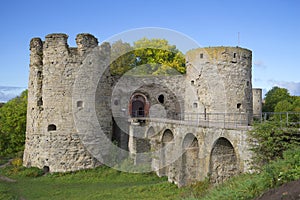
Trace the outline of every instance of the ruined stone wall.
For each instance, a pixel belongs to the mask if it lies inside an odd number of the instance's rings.
[[[253,97],[253,117],[257,119],[260,119],[261,118],[262,110],[262,89],[258,88],[254,88],[252,89]]]
[[[187,69],[186,79],[185,108],[185,112],[198,112],[202,113],[206,112],[211,113],[249,113],[251,119],[253,110],[252,99],[252,51],[238,47],[209,47],[207,48],[201,48],[189,51],[186,55]]]
[[[24,155],[24,166],[35,166],[41,168],[45,167],[49,168],[51,172],[76,170],[86,168],[94,167],[97,163],[95,159],[87,152],[80,139],[74,123],[72,104],[72,95],[74,82],[85,57],[93,48],[97,47],[98,43],[97,39],[93,36],[89,34],[79,34],[76,39],[77,48],[69,48],[67,41],[68,36],[64,34],[51,34],[46,36],[45,42],[38,38],[32,39],[30,43],[30,70],[28,90],[28,103],[26,141]]]
[[[112,87],[112,101],[111,105],[114,122],[114,129],[113,136],[117,141],[119,145],[122,149],[127,149],[129,145],[129,151],[132,153],[146,152],[144,148],[148,149],[147,145],[137,145],[134,143],[142,143],[149,144],[147,140],[135,138],[129,141],[129,126],[128,119],[130,118],[129,107],[131,97],[135,94],[141,94],[145,96],[150,106],[149,112],[147,117],[154,118],[167,118],[180,120],[184,111],[184,88],[182,84],[184,80],[184,76],[180,75],[174,76],[130,76],[114,77],[114,83]],[[163,97],[163,100],[159,99]]]
[[[129,117],[130,115],[128,108],[130,102],[130,98],[136,93],[140,93],[145,95],[150,104],[150,109],[148,117],[155,118],[163,118],[178,119],[180,118],[180,114],[184,112],[184,98],[183,94],[185,89],[182,84],[184,80],[184,76],[180,75],[174,76],[123,76],[117,79],[114,79],[114,84],[112,88],[112,111],[114,116],[120,116]],[[163,99],[161,102],[159,99],[160,95]]]

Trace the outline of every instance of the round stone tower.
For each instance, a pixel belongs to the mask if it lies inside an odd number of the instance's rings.
[[[67,42],[68,36],[65,34],[50,34],[46,36],[44,43],[40,38],[33,38],[30,43],[30,69],[28,91],[27,126],[26,135],[26,141],[23,160],[24,166],[30,167],[31,166],[39,167],[51,172],[68,171],[94,167],[98,162],[86,149],[82,143],[78,135],[78,131],[75,126],[72,105],[73,86],[79,70],[88,52],[98,46],[98,42],[96,38],[89,34],[78,34],[76,40],[78,48],[69,48]],[[108,63],[98,64],[106,68]]]
[[[209,47],[205,48],[201,48],[189,51],[186,56],[187,68],[186,82],[185,109],[186,112],[214,113],[226,113],[229,115],[236,113],[244,114],[248,117],[243,122],[250,124],[251,122],[253,112],[252,97],[252,53],[250,50],[238,47]]]

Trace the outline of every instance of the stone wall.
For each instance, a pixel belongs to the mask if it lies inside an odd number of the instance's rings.
[[[136,93],[141,93],[146,97],[150,104],[149,117],[179,119],[181,114],[184,113],[184,96],[183,96],[185,88],[181,85],[184,80],[184,76],[180,75],[174,76],[123,76],[120,78],[114,80],[114,84],[112,88],[112,108],[113,116],[120,116],[129,117],[130,115],[128,108],[130,103],[130,98]],[[158,100],[161,96],[164,100]]]
[[[151,136],[147,136],[150,141],[151,147],[151,162],[152,170],[156,171],[158,176],[167,176],[169,181],[178,185],[179,187],[193,183],[197,181],[202,181],[209,176],[212,183],[216,184],[221,183],[230,177],[242,172],[249,172],[250,168],[249,161],[251,161],[251,152],[247,140],[247,129],[238,129],[234,130],[210,127],[206,128],[191,125],[158,122],[150,122],[145,126],[140,126],[132,125],[130,135],[139,136],[139,138],[146,137],[148,132],[155,132]],[[172,136],[165,140],[165,133]],[[134,150],[139,148],[135,142]]]
[[[252,51],[238,47],[210,47],[208,48],[201,48],[187,52],[186,56],[187,64],[186,84],[185,105],[185,112],[216,113],[248,113],[251,121],[253,111],[252,98]]]
[[[253,97],[253,117],[257,119],[260,119],[261,118],[262,110],[262,89],[258,88],[254,88],[252,89]]]
[[[252,102],[262,97],[257,92],[252,99],[251,66],[252,54],[250,50],[234,47],[224,47],[202,48],[189,51],[186,56],[187,62],[187,75],[165,76],[132,76],[112,77],[109,70],[110,56],[110,44],[104,43],[98,46],[98,40],[90,34],[79,34],[76,38],[77,48],[69,47],[67,41],[68,36],[64,34],[49,34],[43,42],[40,38],[33,38],[30,43],[30,69],[28,91],[28,99],[26,141],[24,155],[24,166],[46,167],[51,172],[62,172],[94,167],[102,163],[108,163],[112,150],[110,145],[112,140],[116,140],[120,149],[113,149],[117,155],[126,158],[129,152],[135,156],[135,163],[151,162],[152,168],[161,176],[168,176],[169,181],[175,182],[180,186],[199,180],[203,180],[210,173],[216,183],[233,174],[247,170],[246,160],[249,154],[244,130],[232,130],[221,128],[206,128],[198,126],[192,126],[182,123],[186,119],[186,113],[246,113],[248,117],[252,119],[253,107]],[[155,126],[146,123],[147,119],[131,119],[130,109],[132,97],[138,94],[147,101],[147,109],[144,117],[159,120]],[[219,146],[214,146],[221,137],[227,139],[230,145],[221,142]],[[146,154],[140,154],[158,150],[156,155]],[[174,123],[166,123],[163,119],[171,119]],[[227,165],[220,172],[219,168],[220,164]],[[248,118],[243,125],[247,125],[252,122]]]
[[[86,168],[94,167],[98,162],[87,152],[80,139],[74,123],[72,105],[73,85],[78,71],[86,55],[94,48],[98,46],[98,42],[96,38],[89,34],[79,34],[76,39],[78,48],[69,48],[67,42],[68,35],[63,34],[51,34],[46,36],[45,42],[38,38],[32,39],[30,43],[30,70],[28,90],[28,103],[26,141],[24,155],[24,166],[35,166],[41,168],[45,167],[50,168],[50,172],[76,170]]]

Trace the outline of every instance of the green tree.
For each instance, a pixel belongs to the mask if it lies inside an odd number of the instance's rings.
[[[142,38],[134,43],[135,55],[137,59],[137,66],[142,65],[146,65],[148,70],[147,72],[148,74],[157,75],[180,74],[178,73],[184,74],[186,71],[185,62],[185,58],[183,54],[177,49],[175,45],[170,45],[167,40],[163,39],[152,39]]]
[[[133,75],[165,75],[182,74],[186,72],[185,63],[185,58],[183,54],[177,49],[175,45],[170,45],[167,40],[163,39],[151,39],[143,38],[133,43],[135,44],[132,47],[129,43],[123,42],[120,40],[112,44],[112,48],[111,53],[112,62],[110,68],[112,75],[122,75],[126,73]]]
[[[274,113],[275,111],[276,113],[273,118],[273,120],[276,120],[282,122],[286,125],[288,125],[288,123],[294,120],[294,116],[292,115],[290,115],[290,117],[288,117],[289,118],[287,122],[287,115],[287,113],[285,112],[293,111],[294,107],[293,108],[293,103],[287,100],[282,100],[277,103],[274,109]],[[291,116],[293,117],[292,119]]]
[[[282,112],[293,111],[294,107],[292,103],[289,101],[285,99],[285,100],[280,101],[275,105],[274,112]]]
[[[296,112],[300,112],[300,96],[293,96],[293,105],[292,103],[293,111]]]
[[[133,49],[129,43],[123,42],[121,41],[123,40],[118,40],[112,44],[111,51],[111,61],[110,70],[111,74],[116,75],[121,75],[125,73],[134,67],[136,63],[136,58],[134,54]]]
[[[16,153],[23,150],[25,141],[26,122],[27,100],[27,89],[21,95],[7,102],[4,106],[0,108],[0,155],[4,155]]]
[[[283,88],[281,88],[276,86],[274,87],[266,93],[265,98],[265,102],[262,109],[263,109],[263,112],[274,112],[275,110],[275,108],[278,102],[286,100],[286,101],[291,102],[292,100],[292,98],[289,93],[287,89]]]

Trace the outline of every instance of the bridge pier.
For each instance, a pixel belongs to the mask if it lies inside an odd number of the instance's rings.
[[[129,150],[136,165],[151,165],[152,170],[156,172],[158,176],[167,176],[169,181],[175,183],[180,187],[204,180],[208,177],[213,184],[218,184],[239,173],[249,171],[249,162],[251,159],[251,153],[249,149],[247,138],[247,132],[250,127],[239,127],[235,129],[228,129],[216,127],[203,127],[195,125],[191,125],[185,124],[179,121],[155,121],[147,120],[142,125],[138,123],[131,123],[130,127],[129,146]]]
[[[145,135],[147,128],[146,126],[142,126],[138,123],[131,123],[130,127],[129,128],[129,137],[128,148],[130,153],[130,157],[134,160],[134,165],[147,166],[151,167],[151,148],[150,141]]]

